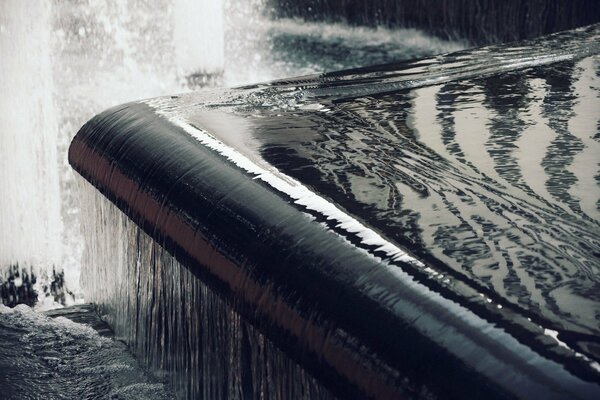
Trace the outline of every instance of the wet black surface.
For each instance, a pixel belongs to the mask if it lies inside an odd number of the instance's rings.
[[[568,129],[568,124],[587,124],[587,115],[576,115],[575,103],[582,101],[573,87],[580,74],[597,75],[598,61],[593,57],[582,64],[566,62],[517,73],[448,84],[444,86],[331,103],[327,112],[284,112],[280,118],[264,115],[245,118],[262,158],[281,171],[307,184],[316,192],[321,193],[418,256],[470,278],[514,303],[519,304],[552,320],[553,327],[598,336],[600,332],[600,304],[598,275],[600,247],[597,205],[583,211],[582,205],[597,192],[598,177],[575,164],[577,156],[587,152],[592,161],[598,159],[597,146],[587,148],[584,142]],[[545,146],[539,160],[533,158],[527,146]],[[593,187],[577,186],[584,178],[593,181]],[[419,108],[424,102],[432,114],[424,116]],[[573,304],[586,303],[585,310],[578,310]],[[586,134],[594,133],[594,126],[590,123]]]
[[[70,149],[71,165],[150,235],[277,344],[341,397],[394,397],[499,398],[539,396],[545,398],[596,398],[599,394],[597,361],[599,220],[598,215],[598,26],[521,45],[477,50],[426,60],[289,80],[228,91],[177,96],[117,107],[94,118],[78,133]],[[555,335],[573,351],[556,345]]]
[[[77,169],[83,159],[91,169],[81,171],[128,215],[215,290],[230,299],[238,311],[258,325],[274,342],[299,358],[302,365],[318,376],[340,396],[392,398],[401,393],[417,396],[420,391],[442,393],[451,398],[488,396],[503,398],[510,395],[505,390],[515,390],[522,395],[542,391],[550,398],[565,390],[584,399],[597,390],[596,386],[583,383],[556,364],[540,357],[476,316],[431,292],[397,270],[369,256],[296,210],[288,201],[241,171],[229,167],[182,131],[155,116],[147,106],[129,105],[97,117],[81,131],[71,148],[71,161]],[[517,387],[506,386],[516,375],[531,377]],[[97,158],[98,152],[104,153],[107,163]],[[170,168],[154,168],[164,162]]]
[[[505,305],[515,306],[544,327],[560,331],[562,339],[597,359],[600,318],[600,300],[597,295],[600,246],[599,210],[599,90],[598,25],[568,33],[559,34],[515,46],[503,45],[459,52],[428,59],[279,81],[265,86],[249,87],[253,107],[227,107],[225,102],[219,105],[227,114],[198,106],[194,109],[183,105],[191,99],[162,106],[168,115],[180,115],[217,135],[221,140],[299,180],[417,256]]]

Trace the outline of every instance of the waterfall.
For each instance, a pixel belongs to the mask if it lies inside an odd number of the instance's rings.
[[[82,297],[79,279],[83,242],[80,230],[79,196],[72,171],[66,160],[66,150],[77,129],[90,117],[108,107],[131,100],[189,90],[186,75],[197,74],[201,84],[207,76],[220,76],[224,67],[224,36],[223,6],[221,1],[160,0],[151,4],[141,0],[129,0],[121,2],[84,0],[73,2],[49,1],[33,6],[31,1],[8,0],[0,2],[0,91],[0,184],[2,188],[0,204],[0,283],[15,280],[9,276],[19,269],[16,284],[21,285],[23,268],[37,276],[37,291],[43,301],[44,286],[49,287],[52,281],[65,280],[67,289],[73,294],[57,300],[69,302]]]
[[[113,204],[82,178],[78,178],[84,206],[83,229],[88,240],[84,257],[86,261],[83,285],[89,299],[98,305],[100,311],[117,333],[154,373],[164,378],[176,392],[178,398],[215,399],[330,399],[332,395],[261,333],[243,319],[223,300],[151,238]]]
[[[429,0],[399,2],[235,0],[111,0],[50,1],[37,8],[25,1],[8,0],[0,3],[0,107],[0,284],[9,283],[19,295],[30,293],[23,281],[35,273],[43,308],[89,300],[145,365],[183,398],[264,399],[356,397],[461,397],[551,395],[565,391],[596,395],[600,389],[588,377],[597,378],[596,324],[585,313],[598,308],[568,287],[557,297],[554,284],[577,278],[592,293],[597,252],[597,174],[587,167],[598,146],[585,127],[598,121],[592,110],[599,97],[588,89],[597,83],[598,26],[514,46],[504,45],[424,58],[465,48],[466,43],[446,39],[458,35],[480,43],[541,33],[519,25],[528,9],[498,3],[487,19],[480,10],[487,0],[459,1],[468,11],[446,5],[423,12]],[[585,18],[549,7],[533,24],[560,27],[581,23]],[[510,74],[505,90],[531,88],[516,115],[492,101],[515,107],[495,83]],[[259,80],[267,84],[178,95],[201,86],[250,84]],[[538,143],[540,129],[543,144],[527,156],[515,157],[502,147],[524,149]],[[558,133],[574,144],[566,151],[553,142]],[[558,160],[566,152],[569,157],[566,172],[546,159]],[[497,137],[510,124],[517,125],[509,142]],[[67,288],[58,295],[45,289],[65,280]],[[545,265],[527,271],[538,252]],[[88,182],[74,173],[65,157],[70,144],[72,165]],[[549,201],[564,198],[564,215]],[[495,259],[503,245],[511,250],[504,259]],[[415,16],[399,4],[421,6]],[[572,97],[563,76],[574,77]],[[550,185],[535,180],[539,174],[548,174]],[[558,179],[577,175],[578,184]],[[559,93],[566,101],[551,101]]]
[[[28,269],[35,266],[42,271],[48,271],[61,264],[61,227],[57,142],[58,128],[53,93],[55,89],[51,78],[52,70],[50,45],[51,41],[51,7],[46,3],[33,6],[28,1],[8,0],[0,2],[0,57],[1,61],[0,84],[0,196],[0,271],[4,271],[13,265]]]

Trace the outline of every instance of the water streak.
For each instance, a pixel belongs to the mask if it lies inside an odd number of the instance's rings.
[[[498,302],[556,332],[567,345],[597,360],[600,355],[597,341],[600,310],[597,288],[600,221],[593,217],[598,211],[598,60],[598,25],[515,45],[506,45],[466,51],[424,60],[283,80],[226,92],[197,94],[152,102],[164,116],[208,129],[218,139],[237,148],[249,159],[292,178],[331,201],[349,215],[395,245],[416,256],[442,275],[449,275],[448,286],[460,286],[464,282]],[[228,127],[235,127],[236,137],[228,133]],[[218,117],[223,123],[213,124]]]
[[[57,166],[57,146],[58,126],[56,112],[51,94],[54,90],[53,81],[48,78],[52,71],[50,44],[51,9],[48,4],[33,8],[24,1],[2,1],[0,5],[0,54],[1,60],[0,89],[0,150],[3,154],[0,158],[0,271],[11,265],[19,264],[23,267],[39,266],[41,270],[50,270],[61,263],[61,239],[62,227],[60,214],[59,176]]]
[[[84,224],[85,234],[89,239],[85,257],[87,261],[83,284],[88,297],[97,304],[106,319],[117,333],[155,374],[162,376],[174,389],[178,398],[229,399],[295,399],[332,398],[328,391],[239,315],[190,271],[178,263],[173,257],[87,182],[80,178],[85,207],[83,211],[87,217]]]

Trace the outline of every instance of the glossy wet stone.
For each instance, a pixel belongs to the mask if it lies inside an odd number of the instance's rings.
[[[598,396],[597,299],[594,294],[598,265],[598,186],[597,173],[599,26],[593,26],[524,43],[471,50],[424,60],[284,80],[229,90],[215,90],[121,105],[98,115],[82,128],[70,146],[70,164],[119,209],[92,212],[93,219],[122,221],[129,231],[134,222],[151,241],[119,256],[128,261],[160,245],[239,314],[340,397],[495,397],[594,398]],[[115,321],[127,321],[140,300],[133,283],[148,279],[151,299],[163,295],[162,284],[151,277],[159,266],[175,262],[162,252],[167,261],[138,263],[122,290],[128,304],[115,309]],[[104,264],[88,268],[89,293],[107,310],[113,302],[95,280],[110,273]],[[100,258],[107,232],[93,227],[90,237]],[[118,236],[119,225],[108,224],[109,237]],[[171,298],[163,306],[175,310],[178,298]]]

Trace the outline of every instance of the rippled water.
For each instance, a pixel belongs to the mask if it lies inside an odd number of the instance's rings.
[[[188,65],[179,60],[181,34],[173,27],[183,18],[175,5],[186,1],[160,1],[160,7],[142,0],[120,2],[82,1],[52,1],[32,14],[24,4],[9,0],[0,5],[0,56],[3,68],[0,83],[3,92],[0,113],[1,186],[11,194],[0,202],[0,271],[5,272],[11,266],[33,267],[38,279],[36,289],[40,294],[48,292],[54,269],[64,272],[66,288],[75,294],[63,297],[62,302],[80,301],[85,294],[79,288],[83,246],[80,228],[80,200],[72,172],[66,161],[66,149],[78,128],[95,114],[110,106],[138,99],[190,90],[189,82],[181,73]],[[226,43],[219,42],[219,35],[203,50],[211,59],[204,64],[210,73],[200,84],[232,85],[431,55],[461,48],[465,44],[439,40],[415,30],[387,30],[352,28],[342,24],[307,24],[294,20],[271,21],[260,15],[264,1],[224,1],[226,16],[214,15],[209,25],[217,31],[221,22]],[[161,388],[142,379],[121,345],[99,336],[89,329],[63,319],[52,320],[19,306],[15,311],[0,309],[0,340],[5,351],[0,357],[0,398],[93,398],[104,395],[116,398],[161,398]],[[265,379],[257,394],[286,388],[271,386]],[[254,357],[265,357],[272,362],[290,363],[267,355],[256,349]],[[263,346],[264,339],[256,333],[255,347]],[[195,46],[207,46],[206,42],[193,40]],[[107,278],[102,284],[111,285],[116,283]],[[22,290],[20,283],[9,290]],[[206,390],[222,390],[208,385]],[[54,306],[52,297],[46,305]],[[3,281],[14,286],[8,278]]]
[[[267,137],[268,143],[261,148],[261,154],[279,168],[301,179],[313,170],[319,178],[310,183],[420,256],[441,263],[493,290],[505,298],[553,321],[555,327],[598,336],[600,319],[599,274],[600,238],[598,162],[600,158],[598,131],[600,103],[599,57],[595,56],[576,62],[569,62],[486,78],[455,82],[335,104],[317,120],[319,128],[311,131],[311,141],[290,145],[285,135],[273,135],[272,131],[260,129],[259,137]],[[285,159],[278,156],[289,146]]]
[[[156,400],[169,398],[163,384],[157,382],[148,376],[129,352],[124,344],[99,335],[95,330],[87,326],[73,322],[63,317],[51,318],[36,312],[24,305],[19,305],[13,309],[0,305],[0,340],[2,344],[2,351],[0,355],[0,396],[7,400],[110,398],[111,399],[143,399]]]
[[[165,101],[160,107],[164,112],[205,128],[226,143],[307,185],[442,273],[466,284],[538,323],[559,332],[560,339],[598,359],[600,324],[600,59],[598,55],[598,26],[518,46],[500,46],[408,63],[280,81],[266,86],[247,87],[248,91],[201,97],[211,107],[186,107],[190,99]],[[244,98],[256,107],[242,105]]]

